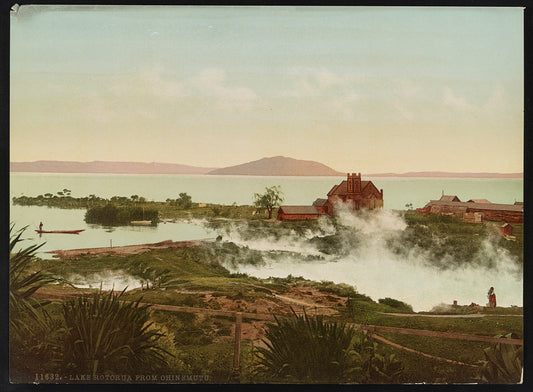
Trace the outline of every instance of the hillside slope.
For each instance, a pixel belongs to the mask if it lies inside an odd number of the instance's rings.
[[[264,158],[254,161],[234,166],[218,169],[211,171],[206,174],[213,175],[242,175],[265,176],[343,176],[345,173],[338,172],[327,166],[318,162],[312,161],[300,160],[279,156]]]

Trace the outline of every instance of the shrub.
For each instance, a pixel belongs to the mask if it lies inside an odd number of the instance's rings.
[[[36,253],[45,243],[34,245],[15,251],[15,248],[23,241],[22,236],[27,227],[15,231],[13,223],[9,228],[10,236],[9,283],[10,334],[23,340],[34,333],[35,329],[42,331],[48,329],[48,322],[46,314],[43,307],[49,303],[49,301],[42,301],[32,297],[34,293],[47,284],[60,282],[67,283],[62,277],[45,272],[41,270],[30,272],[36,260]]]
[[[44,244],[34,245],[14,251],[16,247],[23,241],[22,236],[27,226],[16,232],[12,223],[9,230],[10,235],[9,282],[9,313],[10,349],[10,370],[14,380],[19,376],[23,377],[36,371],[52,371],[54,364],[49,358],[57,355],[61,348],[60,345],[55,344],[57,331],[59,327],[57,321],[51,318],[45,309],[50,302],[36,299],[32,297],[34,293],[48,283],[59,282],[66,282],[63,278],[39,270],[32,272],[36,259],[35,253]]]
[[[401,301],[387,297],[385,298],[377,300],[380,304],[384,304],[401,311],[408,312],[413,312],[412,306]]]
[[[277,324],[267,324],[264,342],[266,347],[257,347],[257,355],[258,365],[255,371],[258,375],[278,381],[323,383],[354,382],[389,382],[395,379],[401,372],[403,366],[393,357],[376,356],[377,343],[360,330],[347,326],[343,323],[325,321],[323,316],[309,317],[306,313],[302,317],[293,312],[294,317],[286,319],[276,319]]]
[[[137,206],[117,206],[111,203],[109,203],[103,206],[96,206],[88,209],[85,215],[85,221],[88,223],[94,223],[108,226],[127,225],[132,221],[139,220],[149,220],[155,225],[159,220],[159,213],[157,209],[151,208],[145,208]]]
[[[66,326],[63,345],[64,345],[63,368],[83,374],[95,375],[99,372],[109,372],[117,374],[124,374],[159,369],[163,369],[168,365],[165,358],[169,353],[157,345],[158,341],[162,335],[157,329],[152,328],[153,323],[149,322],[148,306],[139,306],[140,300],[134,303],[120,301],[124,291],[117,296],[112,291],[108,294],[97,292],[90,296],[82,296],[63,304],[63,313]]]

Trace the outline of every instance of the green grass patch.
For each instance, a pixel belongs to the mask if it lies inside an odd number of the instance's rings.
[[[523,262],[523,224],[513,224],[513,235],[517,236],[517,241],[507,241],[500,236],[499,228],[503,222],[486,221],[482,224],[474,224],[464,223],[461,218],[434,214],[420,214],[414,211],[404,211],[402,214],[408,226],[399,237],[388,239],[388,246],[396,253],[407,257],[409,252],[416,250],[426,252],[434,265],[441,268],[453,268],[469,262],[483,263],[486,267],[494,266],[497,260],[485,254],[482,260],[472,258],[479,254],[483,254],[483,242],[491,238],[494,245],[506,249],[520,266]]]
[[[516,334],[521,339],[523,335],[523,321],[522,317],[490,316],[482,317],[460,318],[445,318],[414,316],[407,317],[397,316],[393,316],[367,311],[366,314],[361,313],[351,317],[353,322],[372,325],[379,325],[404,328],[430,330],[444,332],[452,332],[479,335],[487,336],[506,335],[510,333]]]
[[[484,359],[483,350],[492,344],[485,342],[469,341],[452,339],[400,334],[388,333],[379,333],[379,335],[393,342],[401,345],[427,354],[474,365]]]
[[[404,369],[399,377],[398,382],[406,384],[416,383],[445,384],[476,383],[480,381],[476,378],[481,374],[479,369],[457,364],[453,364],[434,359],[429,358],[397,348],[392,347],[383,343],[380,346],[383,352],[394,355],[404,365]]]

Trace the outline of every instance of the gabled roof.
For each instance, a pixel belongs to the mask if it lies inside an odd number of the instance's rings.
[[[328,194],[328,196],[337,195],[344,195],[348,194],[347,180],[343,180],[340,184],[336,185],[332,188]],[[361,181],[361,191],[363,191],[367,185],[368,185],[373,183],[370,181]]]
[[[491,204],[491,202],[486,199],[472,199],[468,200],[468,202],[481,203],[487,204]]]
[[[318,215],[319,213],[318,209],[314,206],[280,206],[279,209],[281,211],[285,214],[290,215],[301,215],[299,214],[305,215],[303,214],[311,215],[315,214]]]
[[[340,195],[348,193],[347,192],[347,181],[345,180],[340,183],[341,184],[336,185],[328,192],[328,196],[336,195]]]
[[[368,187],[369,191],[372,187],[379,195],[380,191],[371,181],[362,181],[362,194]]]
[[[313,202],[313,206],[322,207],[326,205],[327,201],[327,199],[318,198]]]
[[[441,201],[458,202],[460,202],[460,199],[455,195],[444,195],[438,200]]]

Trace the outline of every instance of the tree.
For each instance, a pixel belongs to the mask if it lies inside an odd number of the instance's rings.
[[[262,194],[256,193],[254,195],[254,206],[261,209],[266,209],[269,215],[268,219],[271,219],[272,215],[273,208],[280,205],[280,203],[284,200],[282,196],[283,194],[280,186],[274,186],[270,187],[265,187],[266,192]]]
[[[180,193],[178,199],[176,199],[176,205],[184,209],[190,208],[192,205],[192,197],[186,193]]]

